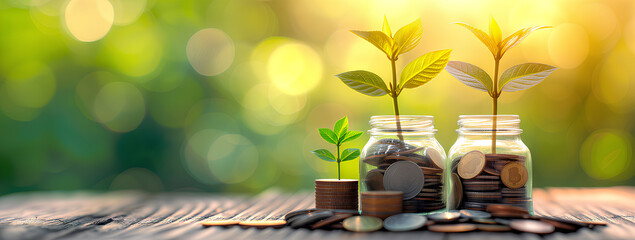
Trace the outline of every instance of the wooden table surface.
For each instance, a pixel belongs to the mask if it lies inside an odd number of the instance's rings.
[[[341,230],[314,230],[285,228],[247,228],[238,226],[228,227],[202,227],[200,221],[212,218],[220,213],[238,213],[254,202],[252,197],[241,195],[186,193],[147,194],[138,192],[40,192],[12,194],[0,197],[0,239],[233,239],[373,239],[491,239],[635,239],[635,187],[613,187],[611,188],[559,188],[537,189],[534,193],[535,214],[540,215],[555,216],[570,219],[606,221],[609,226],[592,229],[582,229],[574,233],[556,233],[544,236],[521,233],[491,233],[479,232],[446,234],[424,231],[396,233],[384,231],[370,233],[354,233]],[[267,205],[269,209],[284,211],[291,206],[296,208],[309,207],[313,204],[311,193],[303,192],[293,194],[273,191],[277,197],[268,199]],[[243,215],[259,214],[250,212]]]

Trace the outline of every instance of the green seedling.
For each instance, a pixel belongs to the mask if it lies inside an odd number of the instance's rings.
[[[333,130],[325,128],[320,128],[319,133],[323,139],[329,143],[336,145],[336,149],[337,157],[328,150],[326,149],[318,149],[311,152],[321,159],[330,162],[337,162],[338,170],[338,180],[341,179],[340,163],[346,161],[354,160],[360,156],[360,149],[354,148],[347,148],[340,153],[340,149],[342,144],[356,139],[362,135],[362,131],[348,131],[348,120],[346,116],[336,122]]]

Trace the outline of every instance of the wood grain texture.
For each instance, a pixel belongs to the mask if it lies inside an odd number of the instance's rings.
[[[203,228],[199,222],[221,216],[231,216],[243,213],[240,217],[265,218],[278,217],[280,211],[297,208],[311,207],[313,195],[307,192],[293,194],[272,190],[257,196],[266,200],[254,201],[254,196],[193,193],[173,193],[151,194],[130,191],[101,193],[89,192],[41,192],[12,194],[0,198],[0,239],[233,239],[388,239],[507,239],[635,239],[635,187],[592,188],[564,188],[538,189],[534,191],[534,208],[537,215],[553,216],[576,220],[603,221],[610,224],[606,227],[598,227],[594,229],[582,229],[574,233],[556,233],[541,237],[533,234],[479,232],[447,234],[424,231],[397,233],[383,231],[363,234],[337,230],[333,231],[284,228],[249,228],[241,226]]]

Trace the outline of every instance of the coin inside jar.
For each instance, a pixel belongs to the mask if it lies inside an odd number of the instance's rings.
[[[485,155],[479,151],[475,150],[467,153],[459,160],[457,171],[461,178],[466,179],[470,179],[475,177],[482,172],[486,162]]]
[[[432,162],[437,168],[444,169],[445,167],[443,156],[436,150],[433,148],[428,147],[428,148],[425,149],[424,154],[427,158],[429,158]]]
[[[403,199],[410,199],[416,196],[420,192],[424,185],[424,177],[423,173],[417,164],[409,161],[399,161],[392,164],[387,168],[383,180],[385,190],[399,191],[403,192]]]
[[[519,188],[525,185],[528,179],[528,172],[524,165],[518,162],[511,162],[507,163],[501,172],[501,179],[504,185],[510,188]]]

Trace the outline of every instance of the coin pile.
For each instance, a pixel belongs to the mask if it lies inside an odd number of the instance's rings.
[[[296,228],[326,229],[343,229],[342,221],[349,218],[354,216],[359,215],[357,210],[331,210],[317,209],[313,209],[309,209],[299,210],[287,213],[284,217],[288,227],[289,226]]]
[[[476,210],[485,211],[490,204],[503,204],[528,209],[531,201],[527,194],[525,185],[528,179],[528,172],[525,166],[525,162],[526,158],[524,156],[505,154],[484,154],[479,151],[471,151],[464,155],[458,160],[453,161],[452,172],[451,176],[453,181],[453,189],[451,200],[448,204],[454,209],[458,209],[462,208]]]
[[[444,165],[443,157],[436,149],[429,147],[417,147],[397,139],[388,138],[379,140],[368,148],[366,156],[363,160],[367,164],[377,167],[367,171],[364,180],[368,191],[399,191],[403,192],[403,212],[429,212],[445,208],[443,201],[442,192],[443,183],[442,176]]]
[[[409,213],[404,213],[391,216],[383,220],[373,216],[356,216],[356,212],[344,212],[347,210],[327,210],[311,209],[295,211],[287,214],[285,218],[288,226],[309,228],[344,229],[356,232],[367,232],[380,230],[382,227],[389,231],[413,231],[425,228],[430,231],[448,233],[478,231],[491,232],[521,232],[539,234],[548,234],[554,232],[573,232],[583,228],[593,228],[599,226],[607,226],[604,222],[577,221],[553,217],[539,216],[531,216],[524,208],[501,204],[489,204],[486,211],[470,210],[451,211],[431,214],[427,216]]]
[[[368,216],[372,216],[384,219],[393,215],[398,214],[402,212],[402,192],[398,191],[371,191],[367,192],[361,192],[361,209],[362,215]]]
[[[321,209],[343,209],[358,210],[358,180],[344,179],[340,180],[334,179],[317,179],[315,182],[315,207]]]

